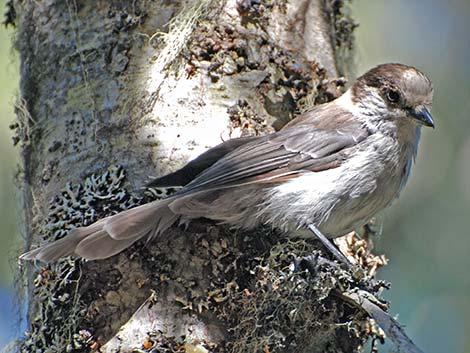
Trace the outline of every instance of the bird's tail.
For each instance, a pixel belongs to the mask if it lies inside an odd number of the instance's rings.
[[[20,259],[29,260],[37,260],[48,263],[69,255],[77,255],[90,260],[103,259],[114,255],[125,249],[144,236],[155,236],[163,232],[176,222],[179,216],[172,212],[168,206],[172,199],[168,199],[156,201],[124,211],[115,215],[102,219],[86,227],[73,229],[68,235],[63,238],[51,243],[25,253],[20,256]]]

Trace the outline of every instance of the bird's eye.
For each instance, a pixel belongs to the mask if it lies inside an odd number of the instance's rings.
[[[386,94],[387,99],[391,102],[394,103],[395,103],[399,102],[400,98],[400,95],[398,91],[394,90],[388,90]]]

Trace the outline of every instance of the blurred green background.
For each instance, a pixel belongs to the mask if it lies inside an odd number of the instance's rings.
[[[427,353],[470,353],[470,102],[470,0],[354,0],[353,15],[361,25],[357,30],[357,72],[361,73],[380,62],[400,62],[416,66],[430,76],[435,86],[435,98],[432,113],[436,122],[436,130],[425,129],[416,165],[410,181],[400,199],[384,217],[384,231],[378,242],[378,252],[385,252],[390,259],[390,264],[380,272],[380,277],[392,282],[393,286],[387,295],[393,304],[392,309],[415,342]],[[18,82],[18,61],[10,48],[13,29],[0,28],[0,242],[0,348],[10,339],[21,334],[14,297],[12,268],[16,267],[15,254],[21,243],[18,226],[21,213],[18,194],[13,182],[17,161],[17,151],[12,147],[11,132],[7,126],[14,120],[13,109]],[[3,12],[5,0],[0,0],[0,8]],[[380,352],[387,352],[389,348],[383,347]]]
[[[13,33],[11,27],[7,30],[1,25],[0,30],[0,245],[0,350],[11,339],[19,335],[19,319],[17,297],[13,291],[14,274],[16,249],[19,249],[21,242],[18,223],[20,211],[18,193],[14,185],[13,179],[17,169],[18,160],[17,156],[18,152],[13,146],[9,125],[14,121],[13,109],[18,89],[18,61],[11,47],[11,37]],[[5,0],[0,0],[0,15],[5,12]],[[0,22],[4,22],[2,17]]]

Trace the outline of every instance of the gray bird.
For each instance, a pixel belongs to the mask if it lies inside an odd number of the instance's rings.
[[[180,191],[165,199],[151,202],[100,220],[86,227],[74,229],[66,237],[21,255],[22,259],[49,262],[68,255],[76,255],[88,259],[102,259],[115,255],[143,237],[158,238],[175,223],[202,217],[218,221],[240,229],[250,230],[265,223],[290,234],[305,233],[310,224],[329,238],[341,236],[364,224],[378,212],[388,206],[400,193],[408,178],[413,160],[416,154],[422,125],[434,127],[434,122],[429,112],[432,104],[433,90],[432,83],[423,73],[412,67],[400,64],[383,64],[372,69],[359,78],[348,91],[334,101],[318,106],[294,119],[280,131],[264,136],[233,139],[212,148],[179,170],[152,182],[153,186],[185,185]]]

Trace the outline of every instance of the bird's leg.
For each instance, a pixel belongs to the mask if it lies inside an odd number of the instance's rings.
[[[348,269],[352,269],[354,267],[352,263],[345,257],[331,241],[321,233],[317,227],[312,224],[308,224],[308,228],[316,237],[333,255],[339,262],[347,266]]]
[[[387,287],[386,283],[382,281],[376,281],[372,278],[368,278],[360,266],[355,265],[348,260],[345,255],[342,254],[335,245],[318,230],[318,228],[309,223],[308,228],[316,237],[333,255],[340,263],[345,265],[355,279],[360,283],[360,287],[371,292],[376,292],[383,287]],[[333,267],[339,265],[331,261],[323,258],[319,253],[316,252],[310,256],[305,257],[300,260],[295,262],[295,268],[303,269],[307,269],[310,273],[315,274],[318,267],[325,264]]]

